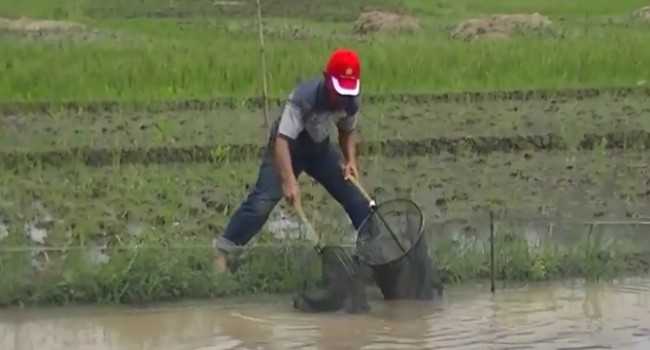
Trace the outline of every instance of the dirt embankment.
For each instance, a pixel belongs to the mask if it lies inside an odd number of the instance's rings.
[[[650,6],[646,6],[637,10],[633,13],[633,17],[638,20],[644,21],[645,22],[650,23]]]
[[[84,40],[94,40],[101,36],[106,37],[116,37],[115,34],[106,33],[89,27],[81,23],[68,21],[50,20],[46,20],[23,17],[15,19],[0,17],[0,34],[6,33],[20,37],[38,40],[57,40],[61,39]]]
[[[88,147],[76,148],[64,151],[34,152],[0,152],[0,164],[9,167],[15,167],[25,163],[35,162],[45,164],[59,165],[64,162],[81,161],[90,166],[106,166],[118,161],[122,164],[135,163],[139,164],[207,162],[234,162],[258,158],[264,150],[262,146],[253,144],[216,145],[181,147],[147,147],[127,149],[96,149]],[[494,136],[445,138],[437,138],[413,140],[388,140],[368,142],[360,144],[360,153],[368,155],[380,155],[390,157],[416,156],[446,152],[453,154],[487,154],[497,152],[546,151],[567,150],[572,143],[561,136],[552,133],[543,135],[511,136],[498,137]],[[650,149],[650,133],[645,131],[629,131],[603,134],[587,134],[577,143],[576,150],[590,150],[601,146],[604,141],[606,149],[644,150]]]
[[[467,20],[459,24],[452,30],[451,35],[452,39],[471,41],[479,39],[509,39],[516,35],[525,35],[534,34],[549,35],[553,34],[552,27],[553,23],[549,18],[538,13],[531,14],[511,14],[507,15],[501,14],[494,15],[487,17],[476,18]]]
[[[23,33],[38,33],[36,32],[46,33],[79,32],[87,29],[83,24],[65,21],[45,20],[40,20],[23,17],[15,19],[4,18],[0,17],[0,31],[7,31]]]
[[[361,13],[359,17],[355,23],[353,28],[355,33],[360,34],[364,34],[380,32],[387,33],[414,32],[419,31],[421,28],[417,18],[409,15],[400,14],[382,11],[371,11],[367,12]]]

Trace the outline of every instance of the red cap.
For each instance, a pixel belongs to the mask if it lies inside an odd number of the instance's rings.
[[[332,54],[327,64],[326,72],[331,78],[333,87],[339,94],[349,96],[355,96],[359,94],[360,88],[360,62],[358,56],[354,51],[346,49],[337,49]]]

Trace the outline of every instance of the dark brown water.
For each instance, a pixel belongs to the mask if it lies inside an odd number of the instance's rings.
[[[251,349],[543,349],[650,349],[650,278],[631,278],[610,283],[588,284],[578,281],[531,284],[499,289],[493,296],[486,285],[471,285],[449,288],[443,300],[435,303],[413,302],[385,302],[373,299],[371,312],[365,315],[329,314],[302,314],[292,310],[287,298],[268,297],[233,301],[188,302],[150,306],[145,308],[121,307],[79,307],[20,309],[5,309],[0,311],[0,350],[107,349],[180,349],[184,350]]]

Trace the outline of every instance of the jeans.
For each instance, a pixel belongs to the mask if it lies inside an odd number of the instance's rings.
[[[343,208],[351,220],[354,227],[357,230],[369,214],[369,203],[359,190],[350,182],[344,179],[341,166],[342,162],[341,153],[332,145],[328,139],[320,143],[315,143],[304,130],[295,140],[290,140],[289,145],[293,168],[296,179],[304,171],[322,185],[328,192]],[[247,243],[259,232],[277,203],[283,198],[280,176],[273,164],[273,158],[272,147],[267,147],[260,166],[256,184],[231,218],[222,236],[216,239],[215,246],[222,251],[229,252],[239,248]]]

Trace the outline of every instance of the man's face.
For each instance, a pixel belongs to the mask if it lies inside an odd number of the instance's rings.
[[[354,97],[350,96],[345,96],[338,94],[334,88],[332,81],[327,73],[325,73],[325,83],[329,105],[336,110],[345,110],[349,109],[354,102]]]

